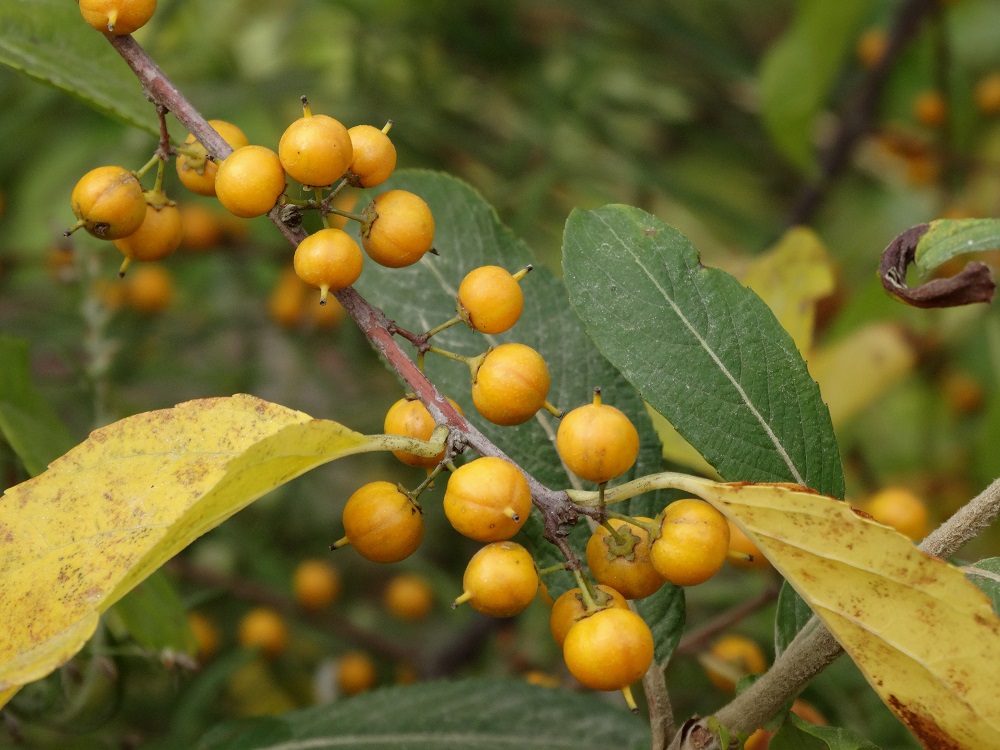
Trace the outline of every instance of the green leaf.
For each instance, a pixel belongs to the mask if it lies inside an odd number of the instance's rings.
[[[811,619],[814,613],[798,593],[785,581],[782,586],[777,603],[775,617],[775,652],[776,658],[780,656],[806,623]]]
[[[975,564],[968,566],[963,569],[967,577],[990,598],[994,611],[1000,614],[1000,557],[980,559]]]
[[[976,252],[1000,249],[1000,219],[942,219],[931,222],[929,230],[921,236],[917,244],[915,255],[915,264],[921,274],[927,274],[955,256]]]
[[[569,217],[564,235],[563,264],[571,301],[599,349],[704,458],[727,480],[795,482],[836,497],[843,497],[844,479],[829,413],[793,342],[760,298],[725,272],[701,266],[697,252],[680,232],[635,207],[608,206],[592,211],[575,210]]]
[[[297,747],[360,747],[390,750],[424,748],[436,750],[469,750],[511,748],[562,748],[584,750],[650,747],[649,724],[593,694],[581,694],[530,685],[520,680],[471,679],[451,682],[438,682],[380,690],[327,705],[267,718],[228,722],[209,733],[195,746],[197,750],[260,750]]]
[[[402,327],[420,333],[455,316],[455,295],[462,278],[472,269],[490,263],[513,271],[533,263],[535,269],[521,281],[526,303],[520,321],[507,333],[485,336],[459,324],[433,337],[436,346],[465,355],[478,355],[489,346],[514,340],[537,349],[546,360],[552,379],[549,400],[565,411],[592,400],[594,386],[602,387],[602,400],[628,414],[640,433],[641,451],[635,466],[611,485],[661,469],[661,447],[639,394],[596,350],[570,306],[564,284],[540,264],[528,247],[501,224],[493,208],[468,185],[448,175],[423,171],[400,171],[378,189],[362,196],[357,206],[362,207],[376,194],[392,188],[406,189],[424,198],[436,219],[434,246],[441,255],[427,256],[414,266],[392,270],[368,262],[356,289]],[[503,428],[480,418],[472,403],[470,370],[460,363],[428,353],[425,371],[438,388],[461,405],[467,417],[514,460],[548,486],[558,490],[579,481],[567,475],[554,448],[557,420],[544,411],[524,425]],[[542,539],[542,522],[535,512],[519,537],[530,545],[540,568],[563,561],[555,547]],[[651,517],[667,503],[663,495],[650,495],[631,502],[621,511]],[[545,579],[553,598],[575,585],[569,574],[554,574]],[[582,520],[570,534],[571,545],[581,554],[590,532]]]
[[[638,613],[649,626],[654,637],[655,649],[654,657],[657,663],[664,664],[670,659],[682,636],[685,623],[686,613],[684,588],[667,583],[656,593],[635,602]]]
[[[771,739],[768,750],[879,750],[878,746],[867,740],[852,730],[838,727],[816,725],[803,720],[794,714],[789,714],[781,728]]]
[[[157,570],[123,598],[108,612],[110,622],[115,622],[127,631],[138,644],[151,651],[161,651],[167,649],[192,654],[196,651],[196,643],[188,621],[187,613],[184,604],[171,581],[162,570]]]
[[[839,0],[835,3],[824,0],[800,0],[796,17],[784,36],[774,44],[764,59],[759,74],[761,109],[765,126],[782,154],[803,171],[814,172],[816,167],[813,143],[814,122],[827,100],[846,56],[853,47],[858,26],[870,9],[869,0]]]
[[[155,110],[145,97],[139,82],[105,37],[84,22],[76,4],[65,0],[13,0],[0,4],[0,62],[71,95],[113,118],[155,134],[159,133]]]
[[[34,476],[44,471],[50,462],[70,449],[75,443],[69,431],[48,404],[35,389],[31,381],[31,375],[28,343],[24,340],[0,334],[0,431],[24,465],[29,474]]]

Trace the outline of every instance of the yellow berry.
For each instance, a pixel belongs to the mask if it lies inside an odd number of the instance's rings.
[[[462,280],[457,295],[457,311],[462,318],[472,329],[489,334],[497,334],[510,329],[517,321],[522,313],[524,301],[523,293],[516,278],[505,269],[495,266],[482,266],[471,271]]]
[[[563,646],[564,659],[569,670],[580,683],[593,689],[607,691],[624,689],[642,678],[652,662],[654,653],[654,641],[649,628],[640,616],[625,608],[610,607],[580,619],[570,628]]]
[[[128,275],[125,287],[127,303],[136,310],[145,314],[153,314],[161,312],[169,307],[173,300],[174,294],[174,287],[173,278],[168,270],[159,265],[152,264],[142,266]]]
[[[216,195],[224,207],[233,214],[241,218],[250,218],[269,213],[285,189],[285,174],[277,155],[265,146],[247,145],[234,151],[219,165],[215,183]]]
[[[350,497],[343,511],[344,538],[335,543],[334,548],[351,544],[360,555],[371,561],[384,563],[397,562],[409,556],[418,548],[423,538],[424,528],[421,510],[397,485],[381,480],[365,484]]]
[[[307,186],[327,186],[343,176],[352,162],[353,149],[350,135],[344,125],[334,118],[320,114],[314,115],[307,111],[305,115],[289,125],[279,141],[278,154],[281,164],[290,176]]]
[[[948,112],[946,100],[940,92],[933,90],[920,92],[914,101],[913,106],[914,115],[917,121],[929,128],[940,128],[946,120]]]
[[[339,596],[341,589],[341,583],[340,576],[337,570],[325,561],[316,559],[311,559],[300,562],[293,574],[292,585],[295,598],[299,605],[308,610],[321,610],[331,605]]]
[[[396,189],[378,195],[363,212],[361,236],[364,249],[371,259],[381,265],[394,268],[409,266],[417,262],[432,248],[434,235],[434,219],[427,204],[418,196],[410,192]]]
[[[180,244],[182,232],[181,214],[175,205],[161,202],[157,205],[151,201],[147,206],[143,221],[137,230],[127,236],[114,240],[115,247],[129,260],[150,261],[162,260],[176,251]],[[152,190],[147,196],[153,195]]]
[[[130,34],[145,25],[154,14],[157,4],[156,0],[79,0],[79,9],[85,21],[93,28],[104,33],[114,35],[123,35]]]
[[[453,606],[466,602],[479,612],[494,617],[512,617],[527,608],[535,598],[538,589],[539,579],[530,553],[519,544],[507,540],[489,544],[479,550],[470,560],[463,577],[463,594],[455,600]]]
[[[877,492],[861,507],[879,522],[890,526],[916,541],[924,538],[929,532],[928,512],[924,503],[914,492],[902,487],[890,487]]]
[[[557,433],[556,446],[560,457],[570,470],[581,478],[601,484],[629,470],[637,460],[639,449],[639,435],[631,421],[623,412],[612,406],[600,403],[600,394],[596,391],[594,402],[574,409],[562,418]]]
[[[883,28],[874,27],[866,30],[859,39],[856,48],[856,55],[863,67],[870,70],[877,66],[883,58],[888,45],[888,36]]]
[[[562,649],[566,636],[573,625],[588,614],[580,588],[574,588],[565,592],[553,603],[550,615],[550,630],[558,646]],[[628,602],[620,593],[608,586],[602,584],[597,587],[599,593],[600,601],[596,602],[600,608],[612,607],[628,609]]]
[[[220,643],[220,637],[217,627],[208,617],[196,611],[188,613],[188,622],[194,636],[196,645],[196,653],[199,663],[203,664],[210,660],[218,651]]]
[[[376,186],[386,181],[395,169],[396,161],[396,150],[388,136],[384,131],[370,125],[357,125],[348,130],[353,149],[353,157],[349,168],[352,185],[368,188]]]
[[[695,499],[681,499],[669,504],[659,517],[659,534],[652,544],[650,555],[653,566],[667,581],[679,586],[697,585],[711,578],[722,566],[727,558],[729,547],[729,526],[725,517],[713,507],[704,501]]]
[[[90,171],[78,181],[72,192],[71,199],[72,210],[79,220],[73,228],[82,227],[90,234],[100,239],[112,240],[126,237],[139,229],[146,214],[146,203],[141,185],[135,175],[122,167],[104,166]]]
[[[607,527],[599,525],[589,540],[586,549],[587,562],[592,574],[597,581],[614,589],[628,599],[644,598],[658,591],[665,582],[663,576],[654,568],[651,560],[649,534],[645,528],[617,519],[609,519],[608,525],[614,529],[617,537],[611,534]],[[649,518],[637,517],[637,521],[652,522]]]
[[[986,115],[992,115],[1000,112],[1000,71],[994,71],[980,79],[976,84],[974,90],[974,100],[979,111]]]
[[[383,595],[383,603],[387,610],[395,617],[404,621],[415,621],[423,619],[431,612],[434,602],[434,593],[430,586],[423,577],[412,574],[400,574],[391,579]]]
[[[545,405],[550,385],[550,376],[544,359],[533,349],[523,344],[509,343],[498,346],[486,355],[474,376],[472,395],[475,406],[482,416],[495,424],[507,426],[521,424],[529,420]]]
[[[436,424],[424,404],[415,398],[403,398],[393,404],[387,412],[384,422],[384,433],[389,434],[406,436],[426,441],[430,439]],[[402,451],[393,451],[394,455],[403,463],[412,466],[429,468],[437,465],[444,457],[444,451],[435,456],[425,457]],[[462,408],[449,397],[448,402],[462,415]]]
[[[521,471],[509,461],[494,457],[481,457],[463,465],[453,472],[449,478],[443,501],[443,507],[448,520],[458,532],[477,541],[492,542],[508,539],[514,536],[526,522],[531,510],[531,493],[526,479]]]
[[[324,228],[306,237],[296,248],[293,259],[293,263],[296,274],[306,283],[320,289],[320,302],[325,305],[328,290],[341,290],[351,285],[359,278],[363,268],[363,254],[354,239],[340,229]]]
[[[268,309],[271,319],[278,325],[284,327],[292,327],[301,323],[306,305],[306,297],[309,287],[298,277],[293,268],[286,268],[282,272],[268,299]]]
[[[271,608],[259,607],[248,611],[239,622],[238,638],[241,645],[247,648],[260,648],[267,656],[275,656],[286,650],[288,639],[288,633],[286,624],[282,616]]]
[[[709,652],[713,659],[705,661],[706,674],[711,682],[722,691],[733,692],[739,678],[752,674],[760,674],[767,670],[767,661],[763,652],[756,642],[746,636],[731,634],[717,639],[710,648]],[[720,662],[724,670],[712,665],[712,660]]]
[[[337,683],[341,695],[354,695],[371,689],[377,683],[377,673],[374,662],[367,654],[359,651],[350,651],[342,655],[338,661]]]

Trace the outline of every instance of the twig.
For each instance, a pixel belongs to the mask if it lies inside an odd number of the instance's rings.
[[[882,58],[867,75],[853,104],[842,116],[836,136],[822,158],[819,177],[804,188],[797,198],[788,218],[787,225],[792,226],[808,223],[818,210],[827,191],[847,166],[856,144],[869,129],[876,113],[877,106],[889,77],[892,68],[908,41],[914,36],[925,16],[936,8],[938,0],[905,0],[898,8],[890,27],[886,49]]]
[[[743,601],[700,626],[696,629],[690,631],[682,638],[677,647],[675,653],[685,655],[698,653],[704,649],[705,645],[720,633],[728,629],[759,609],[775,601],[780,591],[780,587],[770,584],[766,589],[754,597]]]

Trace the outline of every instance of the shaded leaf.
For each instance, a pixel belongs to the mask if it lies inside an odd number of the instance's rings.
[[[1000,557],[981,559],[975,563],[964,568],[965,575],[986,594],[992,603],[994,611],[1000,613]]]
[[[628,414],[639,431],[641,448],[636,466],[613,484],[661,469],[660,446],[640,396],[594,347],[569,304],[563,283],[539,263],[527,245],[501,224],[493,208],[468,185],[448,175],[424,171],[399,171],[385,184],[359,198],[359,208],[379,192],[395,188],[413,191],[427,202],[435,218],[434,245],[441,255],[428,256],[413,266],[394,270],[368,263],[355,288],[401,326],[416,332],[425,331],[455,316],[455,297],[459,283],[470,270],[485,264],[498,265],[513,271],[533,263],[535,268],[521,282],[526,304],[519,322],[507,333],[485,336],[459,324],[433,337],[436,346],[465,355],[480,355],[488,346],[516,340],[538,350],[546,360],[551,376],[550,401],[565,411],[592,400],[594,386],[602,387],[602,400]],[[545,411],[524,425],[503,428],[480,418],[472,403],[470,370],[461,364],[428,353],[425,370],[433,383],[462,406],[467,417],[523,468],[549,487],[594,486],[568,475],[553,447],[558,421]],[[518,538],[529,545],[540,567],[564,562],[557,549],[542,538],[542,523],[534,512]],[[631,502],[626,512],[650,516],[666,505],[666,500],[651,496]],[[558,572],[545,578],[553,597],[576,585],[570,575]],[[571,545],[582,554],[590,530],[581,521],[570,536]]]
[[[437,682],[379,690],[335,703],[267,718],[229,722],[210,732],[195,746],[196,750],[260,750],[297,747],[362,747],[377,749],[430,748],[437,750],[479,750],[483,748],[562,748],[578,750],[632,749],[650,745],[648,724],[592,694],[582,694],[530,685],[523,681],[472,679],[450,682]]]
[[[838,727],[818,725],[806,721],[793,714],[789,714],[782,726],[771,739],[768,750],[879,750],[878,746],[862,737],[852,730]]]
[[[39,474],[54,460],[72,447],[75,442],[65,426],[32,384],[29,356],[29,347],[26,340],[0,334],[0,432],[32,476]]]
[[[775,615],[775,658],[779,657],[813,616],[813,611],[792,586],[786,580],[782,585],[778,598]]]
[[[907,269],[914,261],[918,247],[923,243],[923,239],[930,231],[932,224],[921,224],[910,228],[899,235],[887,246],[881,258],[879,274],[884,289],[902,302],[921,308],[947,307],[992,301],[995,290],[989,267],[980,262],[970,262],[957,274],[950,277],[933,279],[914,287],[909,286],[906,281]],[[946,229],[941,229],[937,235],[949,243],[951,238]],[[933,223],[949,225],[964,223],[953,220],[943,220]],[[939,253],[932,249],[928,253],[933,256]]]
[[[78,98],[97,110],[125,123],[145,130],[155,135],[159,132],[155,110],[145,97],[140,84],[106,38],[84,22],[76,4],[62,0],[21,0],[0,4],[0,62]]]
[[[1000,249],[1000,219],[942,219],[930,222],[928,231],[919,238],[916,246],[914,263],[921,274],[926,274],[953,258],[970,253]]]
[[[759,297],[724,272],[701,266],[696,251],[680,232],[637,208],[609,206],[591,212],[575,210],[568,220],[564,238],[564,270],[571,301],[599,349],[640,392],[723,477],[759,481],[791,480],[837,496],[843,493],[843,473],[829,415],[794,343]]]
[[[634,602],[637,611],[649,626],[654,637],[655,649],[654,656],[656,663],[663,664],[669,660],[677,646],[683,633],[686,614],[684,588],[667,583],[655,594]]]
[[[113,622],[125,630],[141,646],[151,651],[160,651],[168,649],[189,654],[195,654],[196,644],[183,602],[169,578],[161,570],[157,570],[116,603],[108,614]]]
[[[759,77],[761,108],[764,123],[780,152],[801,170],[811,172],[815,170],[815,158],[813,144],[814,122],[824,106],[845,58],[854,45],[856,32],[870,5],[866,0],[842,0],[838,3],[821,0],[803,0],[797,4],[796,16],[790,27],[768,52],[761,66]]]
[[[916,548],[902,533],[855,513],[848,504],[789,485],[718,484],[689,477],[678,483],[718,507],[748,535],[816,613],[854,661],[880,698],[926,747],[1000,747],[1000,695],[994,689],[992,676],[1000,659],[1000,622],[985,595],[965,578],[961,570]]]
[[[662,444],[663,458],[669,462],[697,474],[711,478],[722,479],[716,471],[693,446],[688,443],[665,417],[647,405],[648,411],[654,428]]]
[[[84,442],[54,462],[46,472],[8,490],[0,500],[0,607],[9,622],[18,624],[0,644],[0,691],[40,678],[74,656],[95,629],[99,615],[190,542],[270,490],[326,461],[373,449],[369,439],[334,422],[319,419],[246,395],[191,401],[169,409],[129,417],[92,433]]]

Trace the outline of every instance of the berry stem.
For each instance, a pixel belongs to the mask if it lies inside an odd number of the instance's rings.
[[[659,527],[655,522],[653,523],[641,520],[634,517],[612,511],[608,511],[607,516],[624,522],[643,529],[649,533],[651,539],[658,533]]]
[[[389,119],[380,131],[384,134],[388,134],[395,122],[391,119]]]
[[[591,613],[601,609],[595,600],[595,593],[591,583],[587,577],[578,569],[573,569],[573,575],[578,586],[581,592],[581,598],[585,608],[586,612]]]
[[[141,179],[156,163],[163,163],[158,151],[140,168],[140,169],[134,172],[137,179]]]
[[[433,346],[428,346],[426,351],[432,353],[472,366],[471,363],[479,357],[470,357],[452,352]]]
[[[512,273],[512,278],[516,281],[520,282],[529,272],[533,270],[533,264],[528,264],[523,268],[513,274]]]
[[[299,97],[301,102],[303,113],[303,117],[311,117],[312,115],[311,108],[307,96],[303,95]]]
[[[339,215],[358,222],[363,222],[364,218],[361,213],[352,212],[336,208],[332,206],[328,206],[325,211],[326,213]]]
[[[543,577],[550,574],[566,570],[566,563],[560,563],[537,570],[539,577]]]
[[[461,317],[456,315],[455,317],[429,330],[424,336],[427,339],[448,328],[462,321]]]

